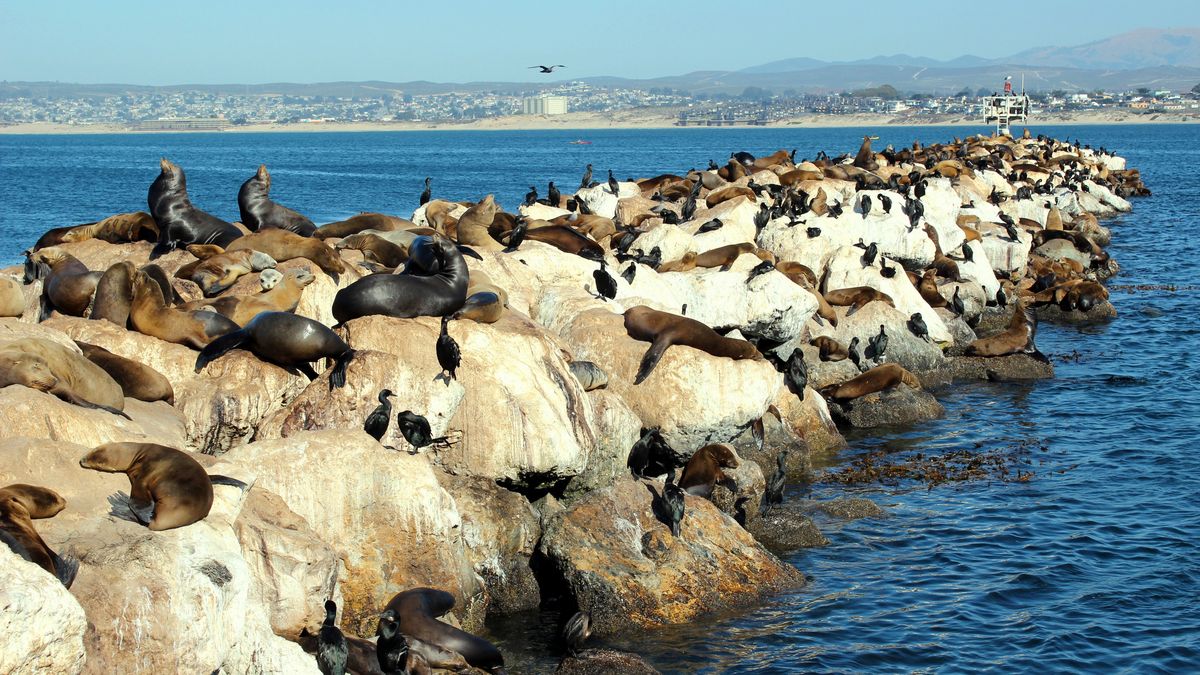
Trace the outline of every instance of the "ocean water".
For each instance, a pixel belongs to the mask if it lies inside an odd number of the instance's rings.
[[[1102,223],[1114,230],[1110,252],[1123,268],[1111,297],[1120,315],[1110,323],[1076,327],[1041,324],[1038,346],[1056,362],[1057,378],[1030,384],[968,383],[935,391],[947,410],[944,418],[912,428],[851,435],[849,448],[825,462],[834,468],[862,453],[885,449],[901,458],[912,452],[981,451],[1032,443],[1028,482],[982,481],[936,486],[904,484],[845,487],[823,482],[789,486],[789,497],[866,496],[888,509],[887,517],[848,522],[818,521],[832,544],[785,556],[813,579],[809,586],[742,613],[607,642],[641,653],[665,673],[913,672],[1199,672],[1200,658],[1200,396],[1196,386],[1200,271],[1200,190],[1192,175],[1200,156],[1195,126],[1033,126],[1033,131],[1111,148],[1140,170],[1154,197],[1134,200],[1134,212]],[[142,209],[161,155],[184,166],[194,204],[226,219],[237,218],[236,192],[261,162],[272,170],[274,197],[321,223],[369,210],[409,215],[428,175],[437,197],[474,200],[489,192],[511,210],[532,184],[543,194],[550,179],[566,193],[577,186],[584,164],[591,162],[600,181],[611,167],[618,178],[684,171],[743,149],[758,154],[797,147],[798,157],[854,151],[865,132],[881,136],[876,145],[942,141],[981,129],[883,127],[867,129],[721,129],[512,132],[452,132],[63,136],[0,136],[0,265],[13,264],[46,228],[91,221],[115,212]],[[515,672],[552,672],[549,642],[557,617],[536,613],[491,622]],[[1126,289],[1174,284],[1178,290]],[[577,136],[593,145],[568,145]]]

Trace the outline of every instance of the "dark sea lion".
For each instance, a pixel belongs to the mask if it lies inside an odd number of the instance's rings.
[[[0,318],[7,317],[19,317],[23,315],[25,308],[25,300],[21,285],[14,279],[4,276],[0,276]]]
[[[901,366],[895,363],[886,363],[869,370],[854,378],[842,383],[828,386],[822,389],[821,393],[825,398],[838,401],[850,400],[902,384],[914,389],[921,389],[920,384],[917,378]]]
[[[819,336],[809,341],[809,344],[819,349],[819,360],[826,362],[834,362],[844,360],[849,356],[848,350],[833,338],[826,336]]]
[[[635,339],[652,343],[643,358],[634,382],[638,385],[648,377],[667,349],[674,344],[689,346],[715,356],[736,359],[762,359],[761,355],[751,342],[723,337],[701,322],[689,318],[655,310],[645,306],[635,306],[624,312],[624,325],[629,336]]]
[[[377,274],[360,279],[339,291],[335,297],[331,312],[340,324],[355,318],[374,314],[404,318],[419,316],[445,316],[458,310],[464,303],[468,286],[468,270],[461,253],[450,239],[439,236],[418,238],[410,249],[410,261],[406,273],[393,275]],[[437,273],[424,275],[412,273],[421,268],[427,269],[437,266]]]
[[[196,317],[192,313],[176,309],[167,305],[164,299],[161,286],[144,272],[139,272],[135,277],[133,283],[133,298],[130,311],[130,324],[136,331],[165,341],[188,346],[199,350],[224,332],[210,333],[203,317]]]
[[[230,252],[246,249],[263,252],[279,262],[302,258],[312,261],[326,273],[336,280],[339,274],[346,272],[345,265],[334,249],[321,240],[302,236],[288,230],[276,229],[269,229],[242,237],[226,250]]]
[[[321,226],[311,235],[317,239],[340,238],[366,230],[375,230],[386,231],[401,230],[416,227],[416,223],[394,216],[374,212],[370,213],[361,213],[344,220],[330,223]]]
[[[22,558],[39,566],[57,578],[66,588],[70,589],[78,570],[78,562],[70,557],[60,557],[48,546],[35,529],[32,520],[52,517],[66,508],[66,502],[58,493],[46,488],[24,484],[12,484],[0,489],[0,542]]]
[[[570,227],[550,225],[544,221],[534,221],[530,223],[543,223],[540,227],[531,227],[526,231],[525,239],[542,242],[553,246],[565,252],[577,255],[594,260],[598,260],[603,257],[603,250],[599,244]]]
[[[0,387],[17,384],[48,393],[75,405],[88,408],[100,409],[128,418],[124,411],[124,396],[118,383],[102,369],[82,356],[57,343],[37,338],[22,338],[0,346]]]
[[[127,327],[133,293],[133,280],[137,272],[136,266],[130,261],[122,261],[112,265],[102,275],[97,284],[91,311],[89,318],[96,320],[107,320],[122,328]]]
[[[876,289],[866,286],[860,286],[824,292],[823,297],[828,304],[834,306],[847,306],[852,308],[847,312],[847,316],[851,315],[867,304],[874,301],[881,301],[895,308],[895,304],[890,296]]]
[[[214,340],[199,353],[195,367],[196,372],[200,372],[207,364],[234,349],[244,349],[252,352],[260,359],[287,368],[295,368],[312,380],[318,376],[309,363],[326,358],[334,360],[330,378],[330,387],[342,387],[345,382],[345,371],[355,352],[336,334],[323,324],[308,318],[285,312],[266,312],[257,315],[244,327]]]
[[[737,468],[739,465],[732,447],[726,444],[710,444],[696,451],[686,464],[678,484],[686,493],[705,498],[710,498],[715,485],[729,480],[722,468]]]
[[[1048,361],[1037,348],[1034,341],[1036,334],[1037,321],[1032,309],[1022,299],[1018,299],[1008,327],[1003,331],[995,335],[975,340],[966,346],[965,354],[969,356],[977,356],[990,357],[1021,353],[1026,353],[1040,360]]]
[[[236,239],[242,235],[242,231],[231,223],[224,221],[193,206],[188,197],[184,172],[179,166],[164,158],[160,162],[160,173],[148,190],[148,204],[150,213],[159,231],[158,241],[151,253],[151,259],[163,255],[174,249],[193,244],[213,244],[226,248]]]
[[[209,514],[213,501],[213,482],[201,464],[185,452],[165,446],[149,443],[124,442],[104,444],[95,448],[79,461],[82,468],[105,472],[126,474],[130,484],[130,508],[139,521],[154,532],[182,527],[201,521]]]
[[[189,303],[182,307],[186,310],[210,309],[228,318],[240,327],[244,326],[257,315],[268,311],[294,312],[302,296],[303,289],[312,283],[315,278],[306,268],[290,268],[281,275],[281,279],[265,292],[254,295],[232,295]]]
[[[495,672],[503,670],[504,660],[499,650],[488,641],[436,620],[454,608],[454,598],[449,592],[430,588],[416,588],[397,594],[388,604],[385,610],[391,610],[399,620],[399,631],[404,635],[454,653],[461,654],[471,666]]]
[[[174,402],[173,387],[168,379],[156,370],[139,362],[116,355],[101,347],[76,340],[75,344],[80,348],[87,359],[98,366],[117,382],[125,397],[150,402],[162,400],[173,406]]]
[[[51,310],[55,309],[66,315],[82,317],[91,303],[98,283],[103,273],[90,271],[81,261],[56,247],[48,247],[32,253],[26,261],[25,283],[29,283],[36,279],[43,279],[42,310],[39,320],[47,318]]]
[[[574,361],[569,364],[570,370],[577,380],[578,380],[585,391],[589,391],[606,387],[608,382],[608,374],[595,363],[588,361]]]
[[[179,268],[176,273],[176,278],[185,278],[196,283],[205,296],[214,296],[229,288],[243,275],[276,267],[276,262],[269,254],[249,249],[223,251]],[[188,251],[199,257],[208,255],[208,247],[189,245]]]
[[[316,230],[316,226],[310,219],[291,209],[276,203],[269,198],[271,183],[271,177],[264,163],[258,169],[255,175],[243,183],[238,194],[238,203],[242,224],[252,231],[257,231],[269,228],[277,228],[290,231],[305,237],[311,236]]]

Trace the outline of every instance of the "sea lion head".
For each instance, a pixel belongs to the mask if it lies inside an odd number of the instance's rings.
[[[295,284],[300,288],[304,288],[311,284],[315,280],[315,276],[307,269],[303,268],[295,268],[287,270],[286,278],[293,279]]]
[[[739,464],[730,446],[726,444],[713,444],[705,448],[712,459],[722,468],[738,468]]]
[[[54,516],[66,508],[66,500],[56,492],[47,488],[25,484],[12,484],[0,489],[0,501],[16,500],[22,505],[33,519],[49,518]]]
[[[259,165],[255,178],[262,183],[265,189],[269,189],[271,184],[271,177],[264,163]]]
[[[275,269],[264,269],[260,275],[260,285],[262,290],[265,291],[272,289],[283,279],[283,274]]]
[[[58,378],[52,372],[48,364],[42,357],[17,350],[11,350],[0,353],[0,373],[7,373],[6,384],[20,384],[39,391],[48,392],[53,389],[58,382]]]
[[[82,468],[107,472],[124,472],[132,466],[137,454],[132,452],[125,446],[138,445],[133,443],[109,443],[97,447],[82,458],[79,463]]]

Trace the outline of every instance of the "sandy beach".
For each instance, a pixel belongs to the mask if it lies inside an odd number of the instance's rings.
[[[245,125],[228,129],[223,133],[409,131],[570,130],[679,128],[674,126],[678,111],[674,109],[641,109],[610,113],[577,112],[554,116],[513,115],[459,123],[383,122],[264,124]],[[839,115],[818,115],[814,114],[772,122],[764,128],[797,127],[932,126],[983,126],[983,119],[955,115],[933,116],[900,116],[865,114]],[[1135,114],[1130,110],[1109,110],[1050,114],[1033,118],[1030,125],[1147,124],[1200,124],[1200,115],[1184,113]],[[104,124],[86,125],[70,125],[47,123],[0,125],[0,134],[89,134],[208,133],[212,132],[189,132],[135,131],[121,125]],[[686,127],[691,128],[748,128],[747,127]]]

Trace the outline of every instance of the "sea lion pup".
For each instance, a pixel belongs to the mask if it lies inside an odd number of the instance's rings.
[[[188,303],[182,307],[187,310],[210,309],[230,319],[239,326],[243,327],[258,314],[271,311],[294,312],[301,298],[304,289],[314,281],[315,276],[305,268],[292,268],[283,273],[281,281],[265,292],[255,295],[233,295]]]
[[[82,468],[111,473],[126,473],[130,484],[129,507],[136,519],[154,532],[182,527],[201,521],[209,514],[213,501],[213,482],[245,488],[245,484],[230,478],[208,475],[203,466],[187,453],[170,447],[150,443],[118,442],[98,446],[82,458],[79,463]]]
[[[722,470],[724,468],[737,468],[739,465],[732,447],[726,444],[710,444],[696,451],[688,461],[677,484],[687,493],[704,498],[710,498],[715,485],[730,480]]]
[[[362,232],[342,239],[335,245],[335,249],[339,251],[346,249],[361,251],[365,260],[377,263],[389,268],[395,268],[404,264],[408,258],[407,248],[375,234],[367,232]]]
[[[1037,348],[1034,341],[1036,333],[1037,321],[1032,309],[1023,300],[1018,297],[1012,318],[1007,329],[995,335],[975,340],[966,346],[965,355],[972,356],[992,357],[1023,353],[1044,362],[1049,361]]]
[[[115,244],[129,243],[140,241],[157,242],[159,235],[159,230],[150,213],[138,211],[111,215],[99,221],[78,225],[70,228],[61,236],[60,243],[73,243],[93,239]]]
[[[403,274],[375,274],[362,278],[337,292],[331,310],[339,324],[361,316],[376,314],[404,318],[419,316],[445,316],[458,310],[464,303],[468,286],[468,270],[462,255],[452,241],[440,235],[418,237],[410,249],[410,259]]]
[[[299,370],[312,381],[318,376],[309,363],[325,358],[335,360],[330,372],[330,389],[345,385],[345,370],[356,353],[334,332],[319,322],[287,312],[264,312],[254,317],[246,326],[214,340],[199,353],[194,368],[198,374],[207,364],[234,349],[249,350],[260,359],[286,368]]]
[[[458,243],[488,250],[500,250],[504,248],[502,244],[490,235],[488,229],[495,217],[497,210],[493,195],[488,194],[481,201],[467,209],[458,220],[456,228]]]
[[[156,370],[139,362],[116,355],[101,347],[77,340],[74,343],[82,350],[84,357],[104,370],[120,387],[125,397],[150,402],[162,400],[173,406],[174,402],[173,387],[168,379]]]
[[[695,251],[688,251],[678,260],[667,262],[659,266],[657,270],[660,273],[679,272],[683,272],[691,270],[695,268],[698,255]]]
[[[0,489],[0,541],[20,557],[41,567],[59,580],[66,588],[70,589],[78,570],[78,561],[69,556],[61,557],[52,550],[39,535],[32,523],[33,519],[51,518],[66,508],[66,502],[59,494],[47,488],[24,484],[12,484]]]
[[[868,303],[875,301],[881,301],[895,308],[894,300],[887,294],[868,286],[860,286],[828,291],[823,294],[824,299],[829,305],[851,307],[846,316],[852,315]]]
[[[416,227],[415,223],[405,219],[380,213],[370,212],[361,213],[344,220],[325,224],[317,228],[312,237],[319,239],[342,238],[368,229],[384,231],[391,231]]]
[[[189,245],[186,250],[196,256],[199,260],[180,267],[174,276],[195,282],[200,288],[205,296],[214,296],[229,288],[243,275],[276,267],[276,261],[268,254],[258,251],[248,249],[214,252],[218,247],[195,245]]]
[[[580,383],[585,392],[606,387],[608,382],[608,374],[595,363],[588,361],[572,361],[569,365],[570,371]]]
[[[130,311],[130,325],[138,332],[170,342],[200,350],[213,339],[237,328],[230,320],[225,327],[213,326],[205,318],[195,315],[212,312],[186,312],[167,306],[160,285],[144,272],[139,271],[133,281],[133,298]]]
[[[902,384],[914,389],[921,389],[919,380],[911,373],[896,363],[886,363],[875,367],[848,381],[823,388],[820,392],[826,399],[837,401],[846,401]]]
[[[271,178],[266,166],[262,163],[254,176],[243,183],[238,194],[238,204],[242,224],[253,232],[269,228],[277,228],[293,232],[301,236],[310,237],[316,230],[316,226],[310,219],[295,211],[274,202],[269,197]]]
[[[624,326],[629,336],[635,339],[652,343],[642,359],[634,384],[640,384],[649,376],[667,349],[674,344],[689,346],[706,352],[714,356],[736,359],[762,359],[761,355],[751,342],[723,337],[701,322],[685,317],[659,311],[640,305],[627,309],[624,315]]]
[[[917,288],[923,300],[933,308],[943,307],[947,307],[948,303],[938,290],[938,286],[936,280],[937,271],[931,268],[925,271],[921,278]]]
[[[824,362],[833,362],[845,360],[849,355],[848,350],[835,339],[827,336],[819,336],[810,340],[809,344],[819,349],[819,359]]]
[[[19,283],[14,279],[4,276],[0,276],[0,317],[19,317],[25,312],[25,300]]]
[[[150,186],[147,200],[150,213],[159,231],[158,241],[151,253],[152,259],[165,254],[176,248],[194,244],[213,244],[226,248],[236,239],[242,235],[242,231],[231,223],[224,221],[193,206],[188,197],[184,172],[179,166],[164,158],[160,162],[160,174]]]
[[[310,260],[336,281],[339,274],[346,272],[345,264],[333,249],[321,240],[302,236],[290,231],[281,229],[270,229],[242,237],[225,249],[230,252],[248,249],[262,252],[279,262],[302,258]]]
[[[81,261],[57,247],[49,247],[31,253],[26,260],[24,281],[28,284],[37,279],[43,280],[42,306],[39,321],[49,317],[51,311],[56,310],[65,315],[82,317],[91,303],[99,280],[103,273],[90,271]]]
[[[757,196],[751,188],[740,186],[730,186],[709,193],[705,198],[705,204],[710,209],[721,203],[731,200],[738,197],[747,197],[751,203],[757,202]]]
[[[19,384],[55,395],[70,403],[85,407],[105,409],[123,416],[124,398],[120,386],[103,370],[76,352],[56,342],[38,338],[21,338],[0,346],[0,387],[12,384]]]
[[[449,592],[431,588],[416,588],[399,593],[393,597],[384,611],[392,611],[399,621],[399,632],[420,643],[461,655],[471,666],[496,673],[503,672],[504,662],[502,654],[492,643],[436,620],[453,609],[455,600]],[[413,644],[414,651],[419,649],[418,645]],[[429,658],[430,664],[434,663],[436,659]]]

